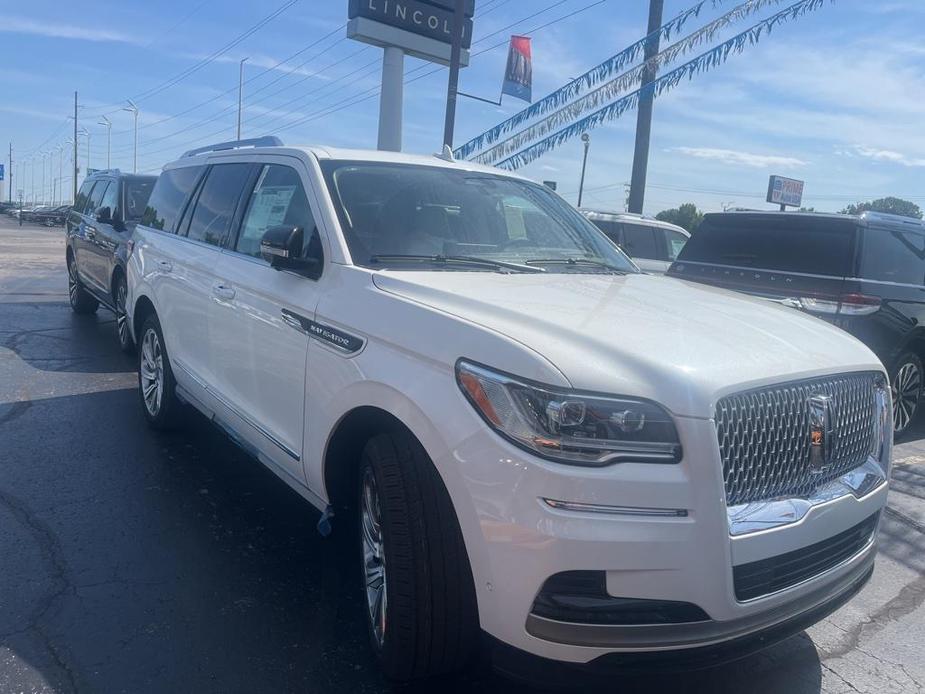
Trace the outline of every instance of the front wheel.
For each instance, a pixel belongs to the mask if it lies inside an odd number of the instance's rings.
[[[84,289],[77,272],[76,260],[69,260],[67,264],[68,278],[68,292],[70,305],[74,313],[81,315],[86,315],[94,313],[98,308],[99,302]]]
[[[898,361],[891,374],[891,389],[893,404],[894,435],[898,437],[907,432],[914,420],[923,391],[923,368],[921,360],[915,355],[911,353],[905,353]]]
[[[440,477],[420,443],[406,431],[398,431],[373,437],[363,450],[359,482],[359,528],[367,624],[372,646],[387,678],[403,682],[463,670],[475,654],[479,633],[478,612],[472,575],[459,524],[448,493]]]

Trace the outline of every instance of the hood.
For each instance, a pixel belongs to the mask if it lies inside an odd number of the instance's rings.
[[[621,276],[588,274],[504,274],[457,272],[383,272],[373,275],[378,288],[481,325],[526,345],[556,366],[575,389],[648,398],[683,416],[712,417],[717,398],[737,390],[806,377],[858,370],[883,370],[876,357],[862,343],[835,327],[790,308],[714,288],[675,279],[638,274]],[[459,354],[491,366],[490,355]]]

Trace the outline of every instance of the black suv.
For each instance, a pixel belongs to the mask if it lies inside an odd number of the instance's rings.
[[[66,219],[66,256],[71,307],[77,314],[91,314],[102,304],[116,314],[120,347],[127,352],[133,349],[131,336],[125,322],[126,266],[129,242],[135,225],[142,217],[157,176],[122,174],[118,169],[95,172],[86,178]]]
[[[867,344],[887,367],[891,377],[894,405],[894,431],[899,436],[912,424],[922,394],[925,351],[925,222],[888,214],[866,213],[860,216],[806,213],[756,212],[709,213],[669,270],[669,275],[764,297],[803,310],[839,326]]]

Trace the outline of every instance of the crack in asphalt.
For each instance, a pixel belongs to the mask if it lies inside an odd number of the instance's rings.
[[[885,513],[901,523],[921,534],[925,534],[925,524],[918,521],[898,510],[887,505],[884,510]]]
[[[841,657],[853,650],[860,650],[858,646],[862,637],[878,632],[891,623],[916,610],[925,602],[925,576],[921,576],[902,588],[896,596],[869,616],[869,618],[854,625],[849,629],[844,630],[847,636],[845,643],[833,650],[828,651],[821,649],[822,661]]]
[[[4,635],[4,639],[30,631],[37,635],[54,663],[64,676],[72,692],[79,691],[75,673],[65,660],[63,655],[42,626],[42,622],[55,605],[56,601],[66,593],[75,591],[69,578],[67,565],[62,555],[60,542],[57,536],[49,526],[35,516],[25,502],[8,492],[0,490],[0,504],[9,510],[12,515],[32,536],[41,553],[43,559],[50,569],[47,574],[52,583],[51,587],[37,602],[28,619],[27,626],[19,631]]]

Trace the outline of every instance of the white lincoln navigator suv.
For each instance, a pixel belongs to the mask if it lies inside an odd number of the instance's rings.
[[[152,427],[168,426],[183,403],[194,406],[323,513],[319,530],[355,533],[358,585],[365,593],[371,642],[388,677],[406,681],[462,668],[483,641],[503,660],[588,668],[664,657],[708,664],[780,639],[824,617],[863,587],[873,570],[879,514],[885,505],[892,447],[891,404],[884,369],[869,349],[842,331],[788,308],[695,284],[643,274],[612,242],[553,192],[521,177],[449,158],[283,145],[273,137],[195,149],[163,170],[135,236],[128,266],[128,320],[138,347],[141,404]]]

